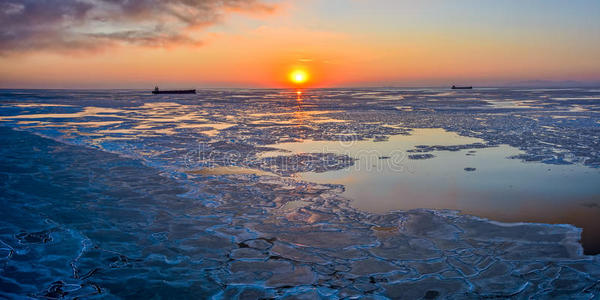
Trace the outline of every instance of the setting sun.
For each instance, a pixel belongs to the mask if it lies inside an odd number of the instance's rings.
[[[294,70],[294,71],[290,73],[290,79],[293,83],[297,84],[301,84],[306,82],[308,80],[308,76],[309,77],[307,72],[303,70]]]

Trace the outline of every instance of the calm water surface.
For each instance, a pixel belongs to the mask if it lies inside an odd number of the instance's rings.
[[[522,154],[520,150],[505,144],[487,148],[452,151],[445,150],[432,152],[435,157],[427,159],[409,159],[407,151],[421,145],[461,145],[485,142],[480,139],[465,137],[440,129],[427,129],[414,129],[410,135],[394,135],[387,141],[378,142],[368,141],[307,141],[277,144],[272,146],[288,151],[286,155],[299,153],[330,152],[347,155],[358,160],[354,166],[345,169],[325,172],[307,172],[296,174],[300,179],[326,184],[342,184],[345,188],[343,195],[353,200],[352,205],[361,210],[379,213],[395,210],[406,210],[422,208],[459,210],[463,213],[509,222],[533,222],[563,224],[573,224],[584,229],[583,243],[595,246],[600,238],[600,222],[597,222],[598,212],[596,208],[600,193],[600,170],[579,165],[552,165],[536,162],[523,162],[509,157]],[[262,154],[268,156],[283,154],[274,151]]]

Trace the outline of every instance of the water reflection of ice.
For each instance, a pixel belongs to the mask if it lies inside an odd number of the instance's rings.
[[[518,101],[512,100],[485,100],[495,108],[534,108],[537,101],[533,100],[522,100]]]
[[[115,113],[119,113],[123,112],[122,110],[110,108],[92,107],[84,107],[82,111],[73,113],[57,113],[35,114],[23,114],[12,116],[5,116],[1,119],[8,119],[12,120],[21,119],[65,119],[72,118],[95,117],[120,117]],[[34,104],[26,105],[20,104],[15,107],[53,107],[56,105],[46,105]]]
[[[565,223],[577,221],[565,217],[560,210],[543,211],[545,205],[584,212],[582,204],[600,195],[600,189],[593,183],[600,182],[600,172],[576,165],[558,165],[549,167],[540,163],[525,164],[508,158],[524,153],[518,149],[505,145],[470,150],[468,144],[482,143],[481,139],[464,137],[439,129],[414,129],[410,135],[394,136],[385,142],[362,141],[307,141],[284,143],[272,145],[286,152],[273,151],[263,152],[260,156],[293,155],[303,153],[333,153],[347,155],[356,159],[354,166],[345,169],[326,172],[299,173],[301,179],[319,183],[341,184],[346,187],[344,195],[354,200],[353,205],[360,209],[380,213],[392,210],[403,210],[419,208],[446,208],[500,220],[513,221],[524,220],[554,223]],[[467,145],[464,150],[456,150],[450,147],[445,152],[443,147],[436,147],[431,159],[410,160],[407,152],[418,146],[446,146]],[[471,174],[464,173],[465,168],[473,168],[477,171]]]

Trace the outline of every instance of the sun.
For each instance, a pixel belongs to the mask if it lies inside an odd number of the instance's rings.
[[[309,76],[307,72],[303,70],[295,70],[290,73],[289,77],[291,81],[292,82],[296,84],[302,84],[306,82],[309,78]]]

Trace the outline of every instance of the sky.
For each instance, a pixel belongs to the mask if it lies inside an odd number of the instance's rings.
[[[600,0],[458,0],[454,1],[442,0],[191,0],[0,0],[0,88],[152,88],[156,85],[169,88],[247,87],[252,88],[397,86],[402,87],[463,85],[497,86],[531,80],[600,82]],[[290,80],[290,73],[304,71],[306,81],[299,84]]]

